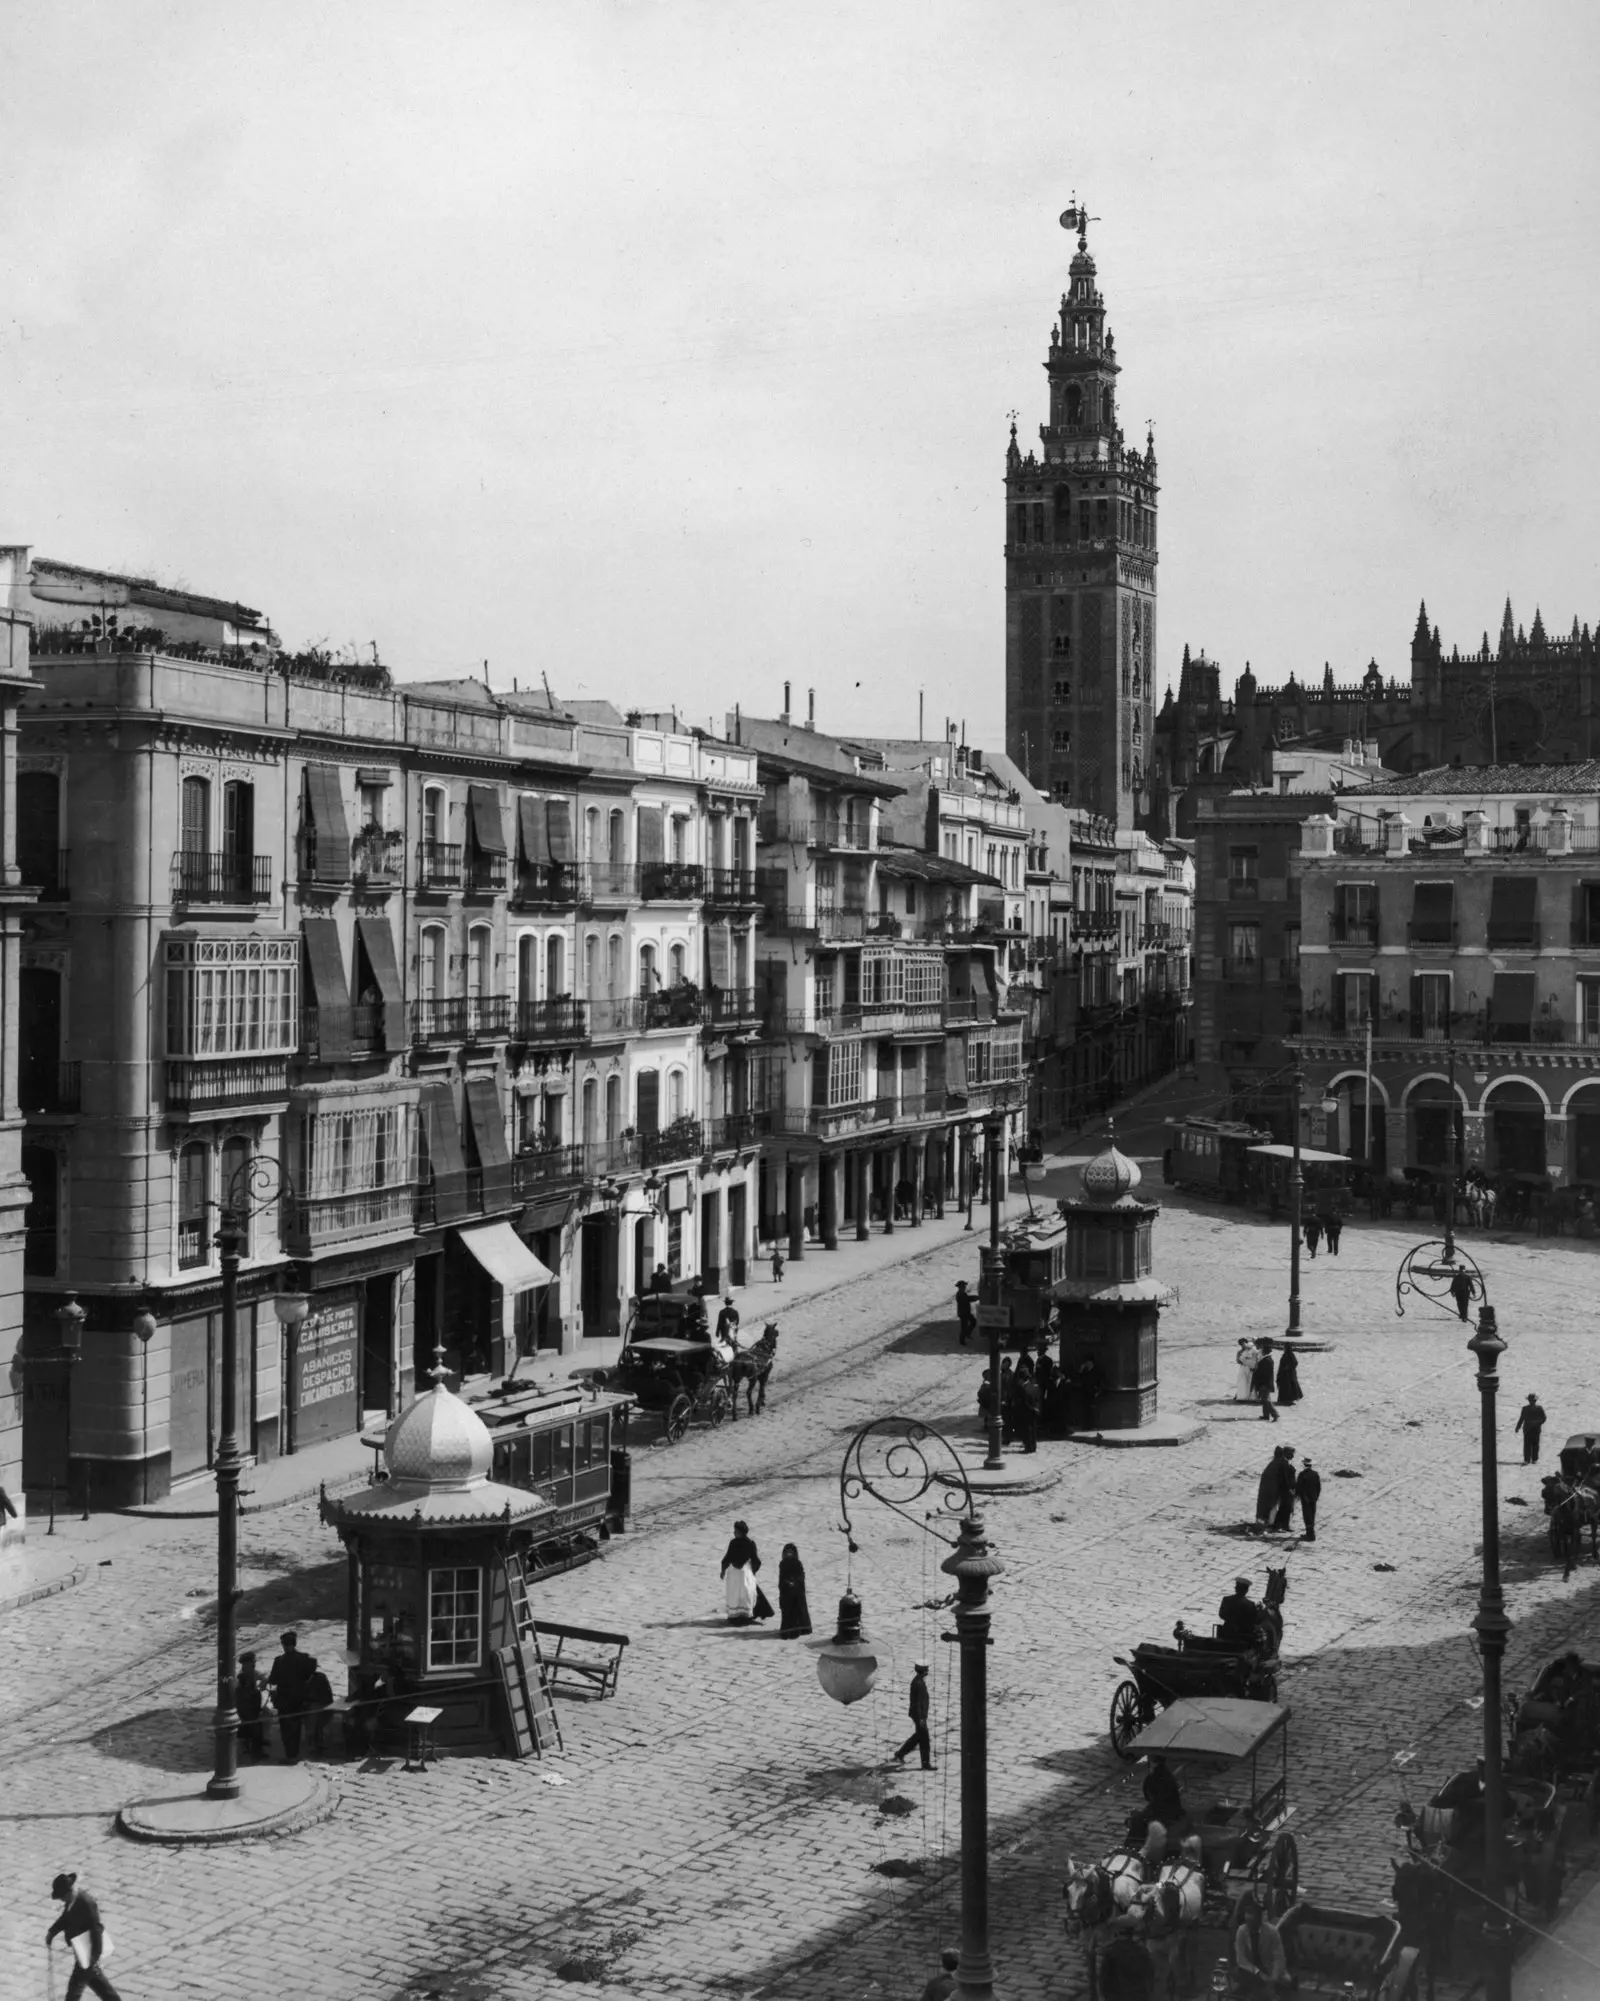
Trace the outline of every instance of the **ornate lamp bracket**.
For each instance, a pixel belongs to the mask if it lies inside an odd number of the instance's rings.
[[[955,1525],[972,1511],[972,1499],[964,1466],[954,1447],[942,1433],[919,1421],[893,1416],[872,1421],[857,1432],[847,1447],[840,1475],[840,1528],[852,1553],[856,1550],[849,1504],[865,1493],[917,1527],[926,1529],[953,1548],[960,1539]],[[937,1494],[936,1505],[919,1517],[912,1509],[929,1494]]]
[[[1460,1311],[1454,1288],[1462,1278],[1467,1282],[1467,1304],[1486,1302],[1486,1284],[1482,1272],[1473,1259],[1457,1244],[1452,1258],[1446,1258],[1444,1240],[1429,1240],[1412,1247],[1402,1259],[1396,1278],[1396,1309],[1398,1317],[1405,1314],[1404,1296],[1410,1292],[1452,1314]]]

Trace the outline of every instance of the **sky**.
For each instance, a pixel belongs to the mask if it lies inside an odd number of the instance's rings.
[[[399,0],[12,0],[0,13],[0,538],[61,559],[153,576],[264,609],[288,644],[376,645],[399,679],[471,674],[720,722],[731,705],[776,714],[786,678],[827,729],[904,734],[962,717],[975,741],[1002,739],[1004,471],[1008,411],[1026,443],[1045,416],[1042,363],[1074,244],[1056,218],[1081,197],[1117,347],[1130,443],[1153,421],[1160,467],[1159,672],[1173,682],[1186,644],[1259,679],[1406,671],[1419,598],[1449,645],[1476,645],[1510,596],[1518,621],[1600,625],[1593,360],[1600,161],[1591,133],[1600,9],[1574,5],[953,4],[931,0],[825,5]]]

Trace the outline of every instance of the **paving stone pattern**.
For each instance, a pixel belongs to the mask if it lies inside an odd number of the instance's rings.
[[[567,1752],[543,1763],[454,1758],[423,1775],[334,1764],[341,1802],[333,1819],[296,1836],[216,1850],[137,1847],[111,1830],[120,1803],[187,1784],[207,1767],[214,1530],[204,1521],[98,1522],[82,1533],[88,1581],[0,1620],[0,1867],[10,1892],[0,1924],[0,1995],[43,1994],[49,1877],[77,1867],[103,1900],[124,1996],[510,2001],[569,1993],[576,1982],[618,1996],[914,1996],[957,1931],[958,1780],[954,1648],[940,1645],[941,1547],[897,1514],[860,1503],[853,1574],[881,1660],[877,1693],[848,1711],[823,1697],[809,1648],[722,1622],[717,1564],[735,1514],[747,1517],[773,1573],[783,1541],[800,1545],[819,1639],[829,1631],[847,1557],[837,1523],[839,1457],[857,1425],[895,1410],[969,1432],[980,1358],[957,1351],[949,1305],[955,1278],[975,1272],[975,1242],[953,1221],[807,1262],[805,1297],[752,1288],[747,1314],[782,1308],[783,1352],[767,1416],[636,1455],[636,1524],[598,1563],[546,1583],[536,1595],[548,1616],[632,1633],[616,1701],[562,1704]],[[1210,1619],[1236,1571],[1288,1564],[1285,1697],[1293,1706],[1291,1797],[1308,1893],[1370,1906],[1386,1891],[1403,1775],[1414,1799],[1475,1754],[1478,1670],[1470,1641],[1479,1536],[1478,1397],[1462,1324],[1422,1305],[1395,1319],[1392,1274],[1416,1227],[1350,1225],[1340,1255],[1304,1265],[1305,1326],[1337,1345],[1302,1362],[1306,1401],[1274,1429],[1231,1400],[1237,1336],[1282,1331],[1287,1232],[1169,1193],[1156,1236],[1158,1269],[1183,1290],[1163,1324],[1161,1406],[1210,1420],[1193,1445],[1141,1453],[1045,1443],[1063,1478],[1050,1492],[989,1503],[985,1521],[1007,1569],[995,1587],[990,1722],[995,1956],[1006,2001],[1081,1994],[1083,1964],[1061,1933],[1060,1881],[1067,1856],[1099,1853],[1123,1824],[1138,1776],[1111,1756],[1105,1729],[1118,1652]],[[1600,1412],[1591,1359],[1599,1262],[1589,1245],[1476,1239],[1506,1336],[1501,1461],[1512,1688],[1566,1644],[1599,1644],[1595,1567],[1565,1583],[1547,1558],[1537,1485],[1510,1440],[1511,1412],[1532,1388],[1552,1415],[1545,1453]],[[269,1658],[286,1623],[319,1655],[342,1646],[343,1554],[305,1502],[244,1519],[241,1639]],[[1318,1542],[1263,1545],[1241,1535],[1271,1443],[1311,1452],[1325,1477]],[[935,1772],[882,1767],[906,1731],[904,1692],[916,1659],[933,1663]]]

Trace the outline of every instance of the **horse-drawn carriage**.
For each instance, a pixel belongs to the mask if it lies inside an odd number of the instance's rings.
[[[619,1362],[602,1376],[607,1387],[630,1394],[640,1408],[661,1417],[666,1441],[678,1443],[696,1420],[714,1428],[737,1419],[737,1396],[743,1385],[750,1416],[764,1410],[767,1386],[775,1359],[778,1328],[769,1322],[760,1337],[746,1344],[714,1337],[708,1326],[705,1303],[695,1294],[657,1293],[634,1300]]]
[[[1144,1642],[1133,1649],[1131,1657],[1115,1656],[1117,1664],[1129,1668],[1133,1678],[1119,1683],[1112,1696],[1109,1736],[1113,1747],[1122,1758],[1136,1757],[1135,1739],[1169,1704],[1192,1697],[1224,1696],[1271,1703],[1276,1701],[1283,1618],[1281,1609],[1287,1590],[1287,1570],[1271,1570],[1251,1643],[1243,1645],[1216,1626],[1208,1637],[1191,1631],[1180,1619],[1174,1630],[1175,1647]]]
[[[1600,1428],[1572,1435],[1558,1454],[1558,1470],[1541,1479],[1541,1498],[1547,1518],[1551,1555],[1564,1564],[1564,1576],[1569,1576],[1581,1556],[1583,1535],[1588,1530],[1591,1554],[1600,1560]]]

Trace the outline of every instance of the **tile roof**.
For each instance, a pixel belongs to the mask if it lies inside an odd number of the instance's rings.
[[[1368,786],[1344,788],[1338,795],[1341,800],[1366,797],[1416,797],[1465,794],[1600,793],[1600,760],[1585,760],[1561,764],[1464,766],[1440,766],[1406,775],[1393,774]]]

